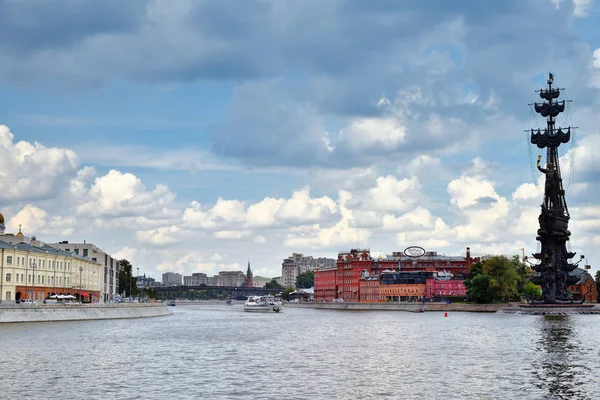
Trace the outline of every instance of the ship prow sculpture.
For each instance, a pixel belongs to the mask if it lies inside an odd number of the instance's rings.
[[[542,155],[538,155],[537,164],[538,170],[545,175],[544,197],[539,218],[539,227],[536,239],[541,243],[541,251],[532,255],[540,262],[532,265],[534,272],[532,282],[542,287],[542,297],[531,301],[537,304],[582,304],[586,296],[579,298],[572,298],[567,287],[576,283],[579,278],[568,274],[576,268],[578,263],[568,262],[577,254],[566,249],[571,233],[568,229],[568,225],[570,217],[566,201],[561,174],[558,149],[561,144],[568,143],[571,138],[571,130],[577,127],[557,128],[555,118],[565,110],[565,100],[559,101],[560,89],[552,87],[555,77],[550,73],[547,82],[549,88],[538,91],[543,102],[533,104],[534,110],[546,119],[546,129],[531,130],[531,143],[541,149],[546,149],[546,163],[544,168],[541,164]]]

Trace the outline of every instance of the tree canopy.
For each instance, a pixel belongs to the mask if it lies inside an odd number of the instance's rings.
[[[496,301],[505,302],[519,300],[521,296],[536,297],[540,294],[541,290],[538,286],[530,282],[528,278],[528,270],[520,261],[518,255],[512,258],[508,258],[504,256],[493,256],[473,265],[464,283],[467,290],[467,295],[470,300],[479,303],[488,303]]]
[[[299,274],[296,279],[296,287],[299,288],[310,288],[314,286],[314,271],[306,271],[306,272]]]
[[[280,289],[283,287],[274,279],[270,280],[272,281],[266,283],[264,286],[265,288],[270,289]]]
[[[120,268],[119,275],[119,286],[121,293],[125,292],[125,297],[136,296],[138,295],[137,280],[132,274],[133,267],[129,261],[125,259],[119,261]]]
[[[297,289],[294,288],[287,288],[283,291],[282,295],[282,299],[287,300],[289,300],[289,295]]]

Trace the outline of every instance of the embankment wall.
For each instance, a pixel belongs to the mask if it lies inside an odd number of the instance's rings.
[[[173,312],[164,304],[113,304],[109,305],[97,304],[84,304],[52,305],[48,304],[40,305],[15,305],[8,306],[3,305],[0,309],[0,323],[46,322],[67,321],[94,320],[136,318],[142,318],[164,316],[169,315]]]
[[[506,308],[510,304],[475,304],[453,303],[449,304],[441,303],[425,303],[424,305],[420,303],[286,303],[285,307],[299,307],[319,309],[358,311],[376,310],[381,311],[401,311],[414,312],[421,309],[427,312],[435,311],[440,312],[496,312]]]

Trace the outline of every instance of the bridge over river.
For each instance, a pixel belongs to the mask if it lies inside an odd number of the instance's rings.
[[[198,286],[168,286],[154,287],[158,299],[197,299],[205,296],[208,298],[218,298],[218,296],[227,293],[230,298],[237,299],[245,299],[251,295],[265,295],[270,294],[274,295],[282,292],[284,289],[272,289],[252,287],[218,286],[211,286],[202,285]]]

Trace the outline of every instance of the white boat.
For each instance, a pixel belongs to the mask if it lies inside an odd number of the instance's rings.
[[[244,305],[244,311],[249,312],[274,312],[276,313],[283,312],[284,307],[281,301],[272,296],[249,296]]]

